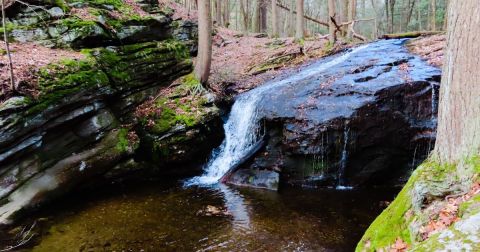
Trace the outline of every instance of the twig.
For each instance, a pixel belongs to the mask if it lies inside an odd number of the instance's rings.
[[[13,66],[10,49],[9,46],[8,37],[8,33],[6,25],[5,15],[4,0],[1,0],[2,23],[4,31],[4,40],[6,49],[7,57],[8,55],[10,74],[10,80],[11,90],[14,91],[15,91],[16,87],[15,86],[14,75],[13,70]],[[2,91],[4,93],[5,93],[3,89]]]
[[[36,225],[36,220],[25,233],[26,225],[19,234],[17,234],[16,238],[21,238],[21,240],[19,240],[17,244],[11,246],[7,246],[5,249],[1,249],[0,252],[14,251],[16,249],[28,243],[35,235],[34,232],[32,235],[31,232]],[[5,0],[2,0],[2,4],[3,2]]]

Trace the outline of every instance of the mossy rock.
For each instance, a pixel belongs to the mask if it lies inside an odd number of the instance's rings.
[[[427,223],[429,219],[428,213],[423,211],[431,203],[437,201],[443,201],[446,196],[459,194],[463,191],[467,191],[474,180],[478,175],[480,170],[480,158],[474,157],[455,164],[445,165],[440,165],[431,158],[418,167],[402,190],[395,199],[370,226],[357,246],[356,251],[375,251],[388,249],[398,239],[406,242],[413,251],[430,251],[438,245],[435,241],[443,236],[435,235],[423,242],[419,235],[419,228]],[[479,197],[475,197],[460,207],[460,214],[469,212],[471,214],[480,212],[480,205],[476,201]],[[452,241],[457,240],[458,244],[463,244],[462,237],[457,230],[448,234],[448,239],[443,241]],[[448,229],[454,229],[457,228],[453,226]],[[461,216],[462,219],[467,216]]]
[[[20,6],[19,12],[9,17],[6,28],[1,30],[2,35],[6,29],[12,41],[25,42],[35,42],[52,47],[71,48],[77,49],[84,48],[93,48],[112,45],[114,46],[152,41],[160,41],[173,37],[172,21],[170,17],[160,12],[154,15],[140,16],[131,5],[119,0],[86,1],[54,0],[43,3],[41,7],[26,7]],[[81,8],[89,17],[79,16],[69,10]]]
[[[168,42],[153,42],[109,49],[101,49],[90,51],[85,59],[79,60],[65,60],[58,63],[52,64],[40,69],[38,82],[39,96],[30,100],[31,105],[26,115],[33,115],[43,111],[53,105],[78,99],[92,97],[112,96],[116,94],[147,86],[154,86],[167,83],[180,76],[186,74],[192,70],[192,64],[188,56],[188,49],[178,42],[172,41]]]

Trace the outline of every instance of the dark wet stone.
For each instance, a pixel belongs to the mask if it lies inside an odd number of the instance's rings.
[[[398,185],[405,181],[412,169],[427,156],[435,141],[436,119],[439,85],[437,81],[441,73],[439,69],[430,66],[419,58],[409,54],[401,40],[373,43],[347,60],[318,74],[314,74],[276,89],[264,97],[261,104],[261,113],[267,121],[266,126],[268,130],[278,132],[279,136],[269,138],[268,147],[256,155],[252,162],[245,164],[246,168],[256,169],[257,167],[274,166],[282,170],[282,181],[287,184],[321,186],[336,186],[342,176],[346,183],[353,186]],[[323,63],[339,57],[336,55],[306,67],[301,71],[314,71]],[[341,171],[342,157],[346,157],[344,173]]]

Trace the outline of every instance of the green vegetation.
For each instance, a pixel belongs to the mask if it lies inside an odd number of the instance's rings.
[[[44,110],[53,104],[59,102],[63,97],[87,90],[92,87],[99,87],[108,85],[109,80],[106,74],[95,66],[95,62],[91,57],[84,60],[65,60],[59,63],[49,65],[39,71],[38,82],[39,94],[38,98],[31,100],[35,105],[30,108],[27,113],[28,115],[35,114]]]
[[[453,190],[450,185],[457,184],[461,184],[461,179],[457,174],[457,165],[452,164],[448,165],[439,165],[436,161],[429,159],[418,167],[402,190],[395,199],[370,226],[357,246],[356,251],[373,251],[385,248],[395,243],[398,237],[408,244],[418,242],[415,234],[411,232],[412,222],[416,220],[428,219],[421,211],[422,206],[418,206],[418,204],[429,204],[421,197],[425,194],[437,195],[442,199],[446,196],[441,193],[449,194]],[[466,161],[464,165],[471,167],[473,171],[471,175],[480,173],[480,158],[474,157]],[[480,198],[478,195],[470,200],[460,205],[459,215],[461,216],[470,209],[472,204],[477,205]],[[422,188],[420,193],[415,190],[417,187]]]

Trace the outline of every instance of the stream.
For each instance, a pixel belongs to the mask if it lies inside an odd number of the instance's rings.
[[[180,183],[156,181],[147,183],[124,184],[93,191],[74,194],[56,205],[54,209],[46,209],[38,215],[43,219],[44,230],[39,238],[39,244],[34,247],[33,251],[274,251],[352,251],[371,221],[380,213],[384,206],[382,202],[392,200],[395,190],[355,190],[351,191],[286,189],[279,192],[230,187],[223,185],[204,187],[193,186],[186,188]],[[203,216],[198,213],[208,205],[227,208],[230,214],[226,216]]]

